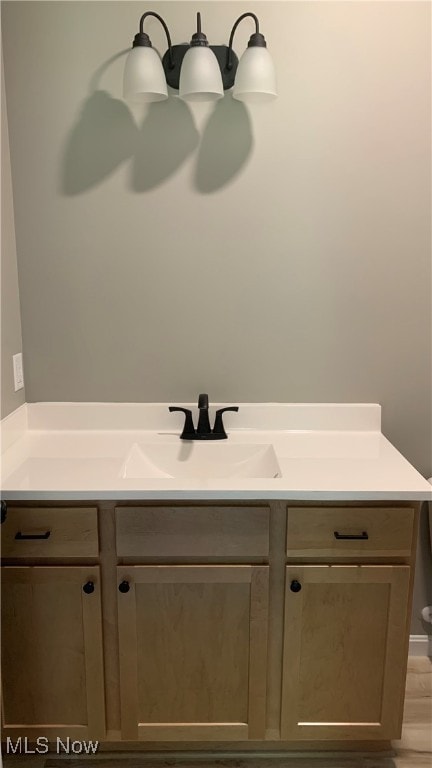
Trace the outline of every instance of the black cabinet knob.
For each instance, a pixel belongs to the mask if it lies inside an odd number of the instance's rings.
[[[92,594],[94,592],[95,588],[94,584],[92,581],[88,581],[85,585],[84,583],[83,589],[84,593],[88,594]]]
[[[130,585],[128,581],[125,580],[121,582],[118,588],[121,593],[127,593],[130,589]]]
[[[301,591],[302,587],[300,583],[296,580],[293,580],[290,585],[290,588],[292,592],[296,593],[300,591]]]

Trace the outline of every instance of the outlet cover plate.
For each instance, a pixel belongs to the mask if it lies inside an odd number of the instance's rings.
[[[18,391],[24,387],[23,369],[22,356],[22,352],[17,354],[13,355],[13,361],[14,383],[14,387],[15,391]]]

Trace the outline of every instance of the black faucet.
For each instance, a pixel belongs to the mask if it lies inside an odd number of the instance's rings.
[[[199,415],[197,428],[195,431],[191,410],[182,407],[170,406],[168,411],[172,412],[179,411],[185,413],[185,418],[184,427],[179,439],[192,440],[212,440],[227,439],[227,435],[224,428],[222,416],[224,412],[229,411],[238,412],[239,408],[237,406],[233,406],[222,408],[216,411],[214,426],[212,431],[210,424],[208,411],[209,401],[207,394],[200,394],[198,400]]]

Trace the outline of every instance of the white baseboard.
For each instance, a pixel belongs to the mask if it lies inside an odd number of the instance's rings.
[[[432,635],[410,635],[409,646],[409,656],[428,656],[432,657]]]

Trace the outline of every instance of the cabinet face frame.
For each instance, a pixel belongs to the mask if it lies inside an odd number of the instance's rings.
[[[290,565],[286,567],[285,608],[281,725],[281,740],[357,740],[394,739],[400,736],[403,694],[407,656],[407,612],[409,601],[410,567],[402,565],[393,566],[387,565],[372,566],[368,565]],[[301,693],[300,673],[302,662],[302,646],[303,632],[307,629],[308,620],[305,604],[307,588],[322,584],[330,585],[369,585],[372,591],[377,584],[388,584],[389,592],[387,620],[385,630],[384,665],[380,707],[381,716],[378,722],[342,722],[301,722],[299,712]],[[317,649],[326,647],[326,625],[317,635]],[[293,580],[299,581],[303,589],[298,592],[290,591],[290,585]],[[353,689],[354,700],[357,692]]]
[[[120,648],[120,685],[122,724],[122,738],[127,740],[162,741],[244,741],[248,739],[264,739],[266,722],[267,646],[268,616],[268,566],[204,566],[186,565],[182,566],[121,566],[117,567],[118,585],[127,577],[130,584],[129,592],[118,595],[119,638]],[[241,583],[250,584],[249,621],[249,658],[247,699],[248,713],[247,722],[159,723],[139,723],[138,681],[137,620],[136,585],[146,584],[237,584]]]
[[[40,586],[53,584],[57,586],[64,584],[75,586],[81,595],[83,645],[81,650],[84,660],[86,687],[85,694],[87,713],[87,723],[77,723],[73,724],[36,722],[31,724],[19,724],[4,722],[7,712],[7,703],[4,698],[4,673],[2,700],[6,705],[2,707],[2,733],[4,739],[8,737],[14,740],[20,736],[28,738],[33,741],[40,737],[46,737],[51,741],[57,738],[86,739],[103,739],[105,735],[105,709],[101,603],[100,584],[100,570],[98,566],[83,567],[79,566],[1,566],[3,596],[9,585],[28,585],[33,592]],[[55,675],[55,659],[45,658],[46,668],[44,673],[47,677]],[[83,586],[87,581],[93,581],[94,591],[89,594],[84,593]],[[32,659],[17,660],[19,664],[33,664]],[[61,588],[58,600],[61,601]],[[59,713],[62,705],[59,701]]]

